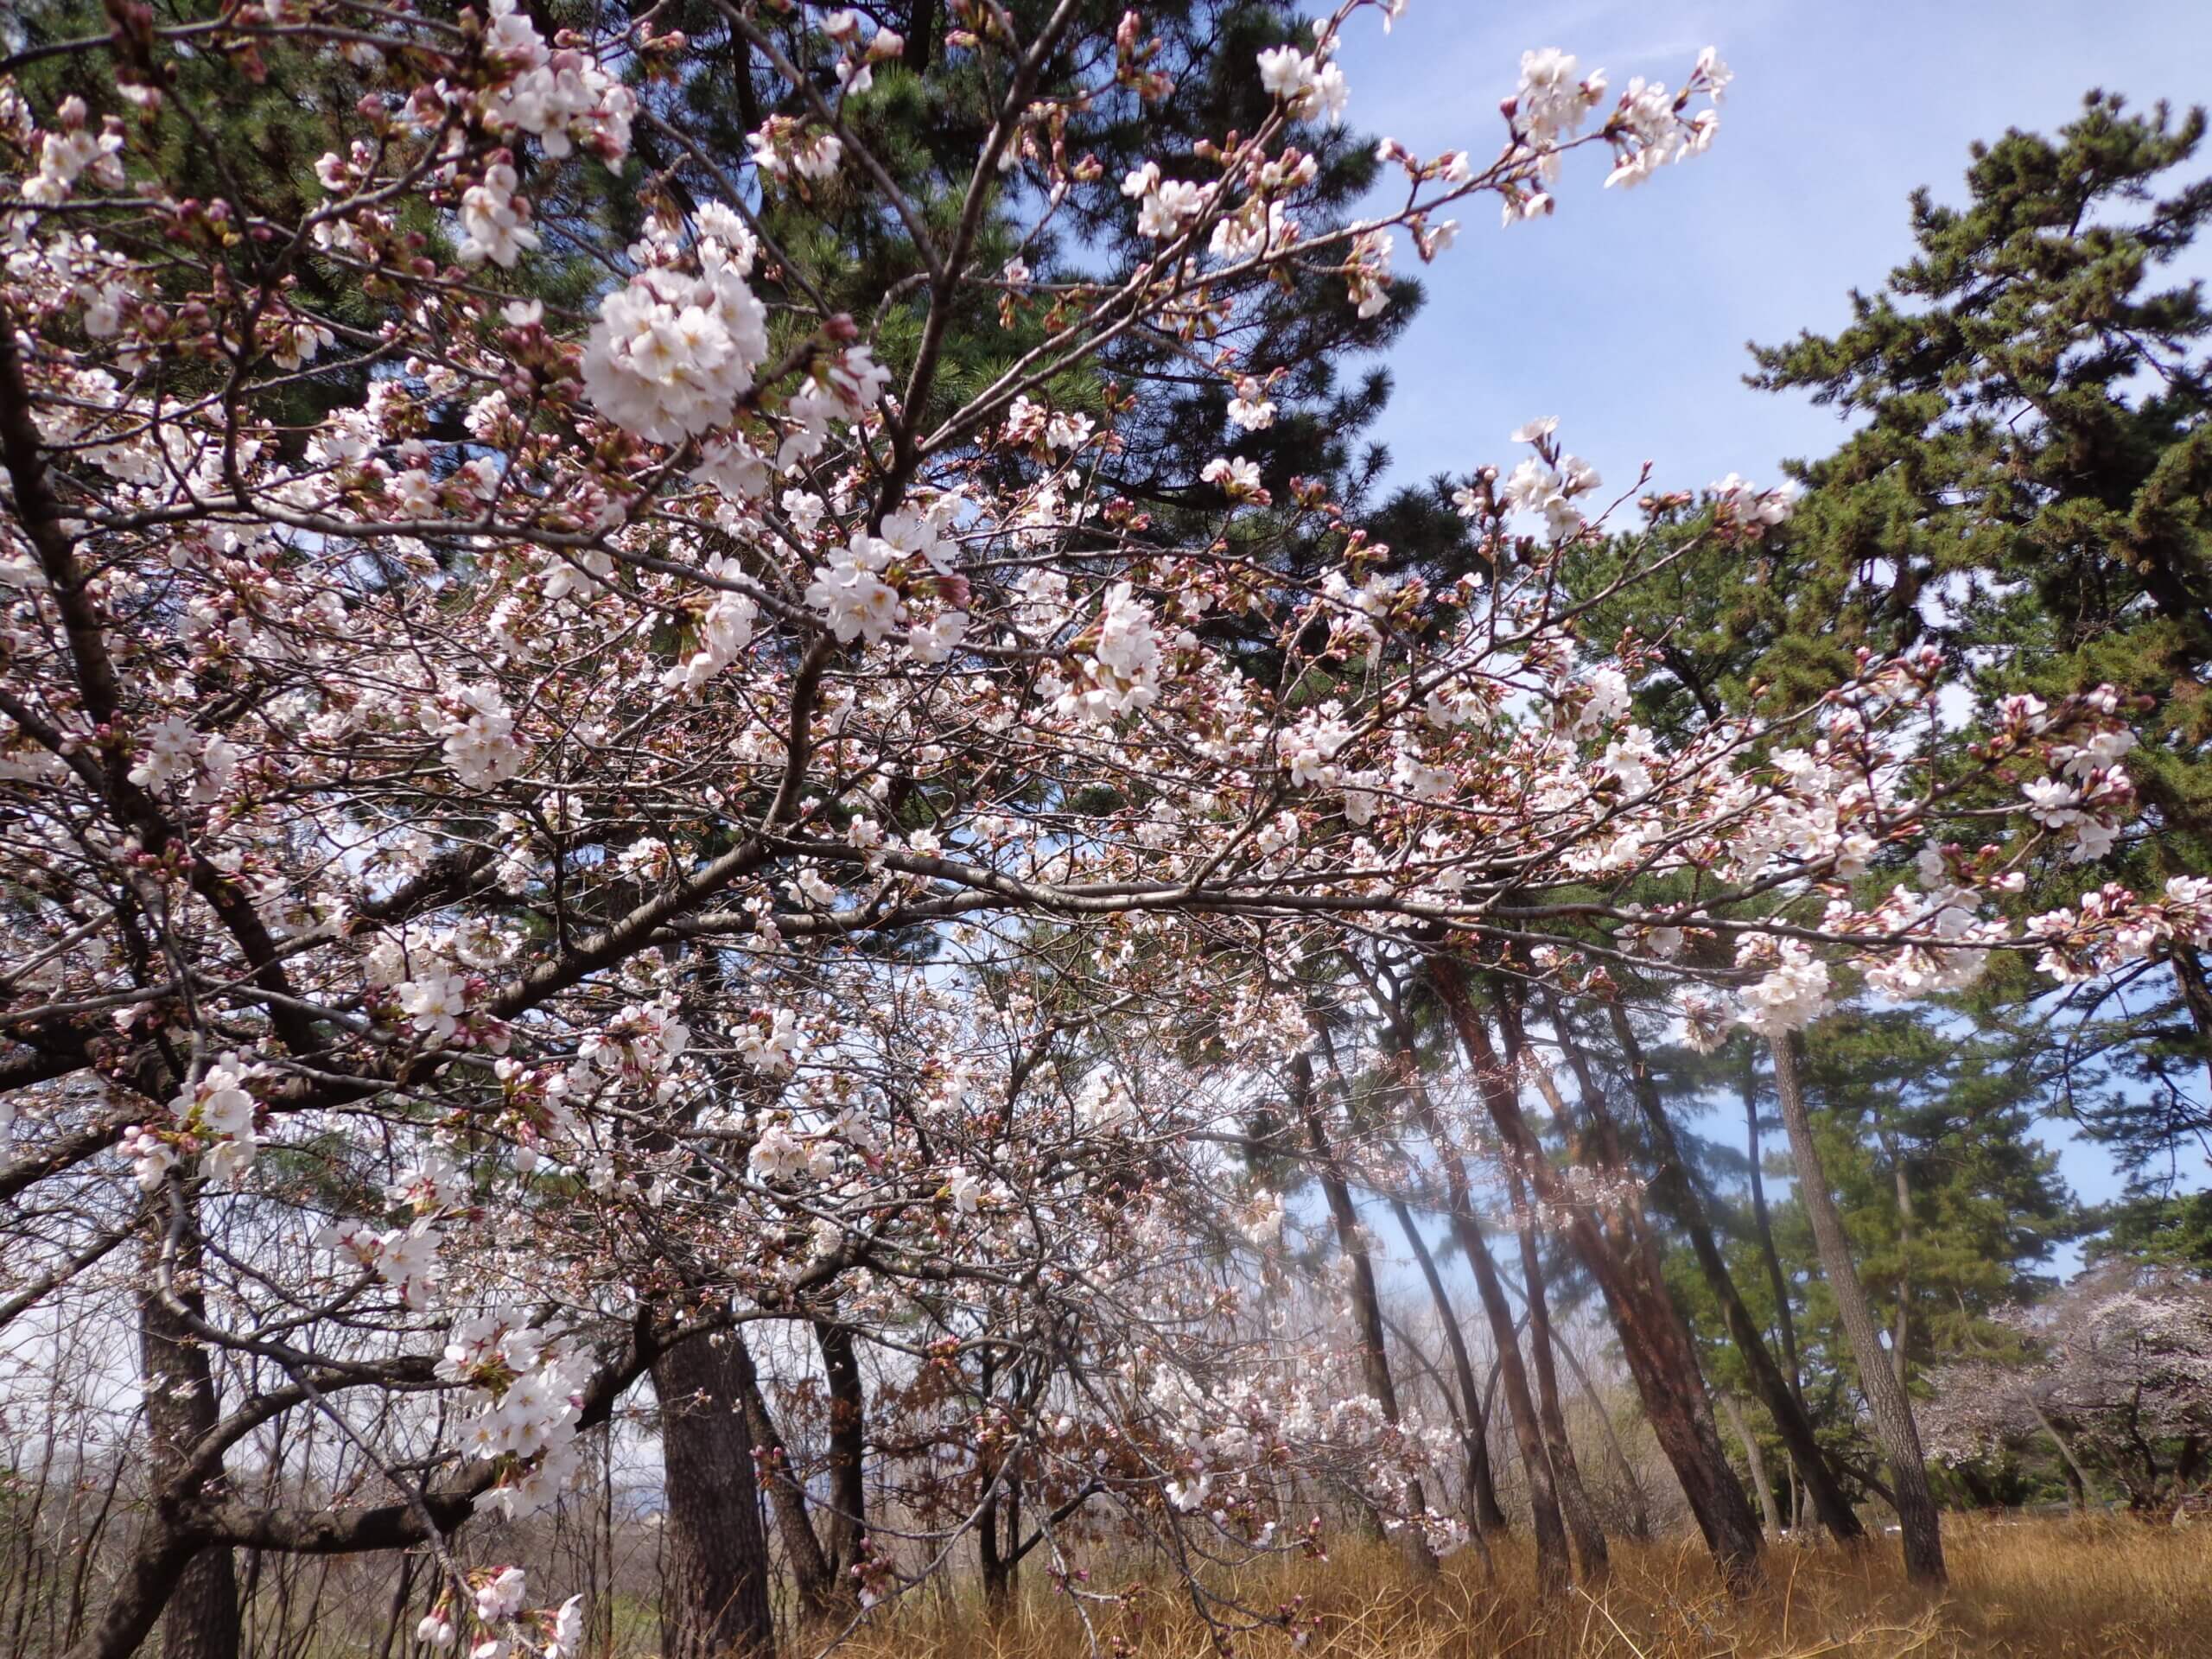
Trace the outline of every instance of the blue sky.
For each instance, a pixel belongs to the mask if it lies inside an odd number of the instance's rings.
[[[1786,456],[1821,454],[1837,441],[1835,417],[1800,398],[1756,393],[1742,385],[1747,340],[1770,343],[1844,321],[1849,287],[1873,288],[1910,250],[1905,197],[1920,183],[1956,201],[1972,140],[2063,123],[2091,86],[2125,92],[2134,104],[2212,102],[2212,4],[2204,0],[1988,3],[1984,0],[1733,0],[1726,5],[1594,0],[1538,8],[1459,0],[1414,0],[1388,37],[1373,13],[1354,17],[1341,57],[1352,92],[1347,121],[1428,156],[1459,147],[1485,161],[1503,137],[1497,101],[1514,88],[1523,48],[1558,45],[1620,87],[1635,73],[1680,85],[1700,47],[1713,43],[1736,71],[1713,149],[1632,190],[1604,190],[1602,152],[1570,156],[1554,217],[1502,230],[1487,202],[1470,204],[1459,244],[1424,270],[1402,235],[1399,262],[1425,277],[1429,300],[1389,359],[1397,390],[1380,429],[1402,481],[1517,456],[1506,435],[1531,415],[1560,416],[1562,441],[1624,489],[1648,458],[1661,486],[1695,488],[1732,470],[1766,483]]]
[[[1621,86],[1635,73],[1679,85],[1700,47],[1714,44],[1736,72],[1713,149],[1634,190],[1604,190],[1602,154],[1571,156],[1554,218],[1502,230],[1486,203],[1469,207],[1459,244],[1423,270],[1428,302],[1389,359],[1396,389],[1378,434],[1390,447],[1398,482],[1517,457],[1507,433],[1530,416],[1559,415],[1563,441],[1624,490],[1648,459],[1659,486],[1697,487],[1731,471],[1773,482],[1783,458],[1822,454],[1840,436],[1835,416],[1801,398],[1758,393],[1743,385],[1747,340],[1777,343],[1808,327],[1829,332],[1847,319],[1847,290],[1874,288],[1910,251],[1906,196],[1918,184],[1959,201],[1969,143],[2015,127],[2047,130],[2068,120],[2092,86],[2126,93],[2133,104],[2212,102],[2212,2],[1990,0],[1735,0],[1725,4],[1588,0],[1547,7],[1414,0],[1388,37],[1372,13],[1354,18],[1340,57],[1353,94],[1348,120],[1427,156],[1459,147],[1487,160],[1502,137],[1496,102],[1513,88],[1523,48],[1557,45]],[[2066,1176],[2086,1199],[2111,1197],[2119,1184],[2102,1150],[2074,1143],[2054,1125]]]

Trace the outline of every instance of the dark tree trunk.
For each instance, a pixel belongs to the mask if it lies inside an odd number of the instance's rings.
[[[1394,1200],[1393,1209],[1423,1274],[1447,1343],[1462,1405],[1461,1418],[1468,1471],[1470,1525],[1478,1534],[1498,1534],[1507,1530],[1507,1519],[1498,1502],[1487,1440],[1488,1428],[1486,1402],[1475,1375],[1465,1337],[1431,1252],[1406,1204]]]
[[[1643,1061],[1641,1047],[1625,1012],[1616,1005],[1611,1010],[1612,1028],[1628,1064],[1630,1085],[1650,1136],[1656,1163],[1654,1191],[1675,1215],[1723,1313],[1732,1339],[1745,1361],[1754,1388],[1773,1420],[1799,1477],[1805,1484],[1820,1523],[1840,1542],[1857,1542],[1865,1539],[1864,1529],[1820,1445],[1799,1395],[1777,1367],[1757,1323],[1742,1300],[1715,1238],[1669,1119]]]
[[[1624,1355],[1656,1435],[1675,1471],[1699,1526],[1732,1593],[1743,1594],[1760,1582],[1763,1535],[1719,1441],[1694,1351],[1673,1300],[1638,1255],[1619,1249],[1598,1225],[1589,1204],[1565,1189],[1529,1128],[1456,961],[1442,956],[1429,958],[1429,979],[1461,1039],[1487,1111],[1505,1149],[1542,1200],[1567,1217],[1569,1240],[1605,1297],[1621,1338]]]
[[[2179,943],[2171,950],[2171,960],[2185,1007],[2196,1030],[2199,1047],[2209,1077],[2212,1077],[2212,982],[2209,981],[2202,963],[2195,950]]]
[[[1463,1251],[1468,1257],[1498,1355],[1498,1375],[1505,1396],[1508,1416],[1529,1487],[1539,1598],[1548,1599],[1563,1594],[1571,1584],[1567,1538],[1554,1476],[1519,1345],[1519,1334],[1492,1257],[1470,1210],[1464,1174],[1455,1182],[1453,1224]]]
[[[847,1585],[860,1558],[866,1535],[865,1452],[866,1442],[865,1397],[853,1333],[849,1326],[817,1319],[813,1325],[825,1367],[830,1402],[829,1440],[830,1494],[823,1534],[823,1550],[838,1585]]]
[[[131,1554],[93,1627],[69,1652],[68,1659],[124,1659],[138,1651],[179,1587],[183,1574],[202,1547],[188,1535],[157,1525],[134,1542]]]
[[[2060,1428],[2037,1403],[2033,1407],[2037,1421],[2060,1452],[2063,1475],[2068,1491],[2069,1514],[2077,1516],[2087,1512],[2089,1489],[2088,1480],[2070,1444]]]
[[[729,1333],[727,1351],[753,1444],[760,1484],[765,1484],[795,1583],[802,1618],[816,1618],[838,1605],[844,1588],[824,1552],[808,1513],[804,1490],[763,1395],[751,1356],[739,1332]]]
[[[660,1614],[664,1659],[728,1659],[772,1653],[775,1630],[769,1597],[768,1561],[755,1478],[754,1446],[738,1380],[735,1353],[710,1336],[682,1342],[658,1357],[652,1372],[661,1409],[665,1504],[665,1561]]]
[[[2202,1469],[2204,1461],[2204,1443],[2202,1435],[2192,1433],[2184,1435],[2177,1452],[2173,1475],[2177,1487],[2184,1489],[2195,1484]]]
[[[928,70],[932,54],[939,0],[911,0],[906,17],[904,45],[901,56],[905,67],[918,76]]]
[[[1606,1539],[1587,1494],[1565,1424],[1559,1389],[1546,1282],[1534,1222],[1521,1181],[1516,1178],[1510,1183],[1522,1260],[1531,1363],[1535,1376],[1539,1417],[1559,1490],[1562,1512],[1583,1577],[1591,1583],[1601,1583],[1610,1571]]]
[[[1747,1129],[1747,1157],[1754,1224],[1777,1310],[1777,1328],[1781,1351],[1781,1367],[1791,1396],[1802,1408],[1803,1402],[1802,1376],[1789,1287],[1776,1245],[1764,1190],[1763,1154],[1758,1100],[1756,1050],[1747,1042],[1743,1086]],[[1638,1060],[1636,1074],[1648,1078]]]
[[[1610,1571],[1606,1539],[1589,1497],[1564,1422],[1546,1281],[1533,1211],[1519,1174],[1509,1173],[1509,1192],[1515,1212],[1523,1271],[1524,1302],[1529,1319],[1531,1363],[1535,1376],[1538,1410],[1560,1491],[1563,1515],[1585,1579],[1601,1583]],[[1508,1069],[1516,1079],[1528,1047],[1516,1010],[1506,997],[1498,998]]]
[[[1890,1351],[1900,1388],[1909,1392],[1910,1377],[1908,1353],[1910,1333],[1910,1313],[1911,1292],[1910,1263],[1915,1217],[1910,1175],[1901,1141],[1885,1131],[1877,1129],[1881,1146],[1891,1162],[1894,1192],[1899,1212],[1899,1273],[1895,1289],[1896,1301]]]
[[[1968,1463],[1960,1462],[1949,1466],[1949,1472],[1963,1486],[1975,1508],[1987,1510],[2003,1507],[1996,1493],[1986,1478]]]
[[[210,1356],[185,1319],[150,1286],[140,1300],[142,1361],[149,1443],[149,1471],[157,1496],[152,1525],[163,1528],[168,1501],[196,1498],[220,1487],[220,1477],[192,1493],[168,1490],[195,1443],[219,1421],[219,1402]],[[160,1614],[162,1659],[237,1659],[242,1635],[233,1551],[226,1545],[207,1545],[186,1556]],[[205,1320],[205,1300],[196,1283],[199,1264],[197,1244],[190,1242],[170,1267],[177,1301],[195,1319]],[[149,1279],[159,1272],[158,1262],[148,1262]]]
[[[1883,1348],[1881,1328],[1858,1274],[1846,1230],[1821,1160],[1803,1093],[1794,1033],[1771,1042],[1781,1109],[1796,1165],[1798,1192],[1810,1220],[1830,1293],[1834,1296],[1891,1475],[1894,1505],[1898,1515],[1908,1577],[1918,1582],[1940,1583],[1946,1578],[1938,1516],[1909,1397]]]
[[[1014,1593],[1019,1531],[1018,1514],[1005,1528],[1006,1541],[1001,1544],[1001,1512],[1008,1507],[1011,1491],[994,1491],[986,1502],[976,1529],[980,1569],[988,1614],[994,1624],[1002,1618],[1010,1605]],[[995,1483],[999,1478],[995,1470],[988,1475]]]
[[[96,1625],[68,1649],[66,1659],[127,1659],[139,1649],[158,1620],[188,1561],[206,1545],[319,1556],[393,1552],[424,1544],[461,1526],[497,1475],[497,1465],[477,1460],[405,1499],[385,1503],[327,1508],[263,1501],[248,1503],[212,1490],[205,1480],[195,1496],[156,1489],[156,1523],[138,1537],[112,1580],[113,1587]],[[640,1315],[626,1351],[599,1370],[586,1387],[576,1426],[581,1431],[604,1424],[621,1395],[645,1374],[663,1350],[666,1334],[652,1319]]]
[[[979,1469],[983,1492],[976,1529],[979,1564],[988,1616],[995,1625],[1011,1607],[1018,1586],[1018,1571],[1021,1554],[1019,1477],[1007,1456],[983,1449]],[[980,1357],[978,1398],[986,1403],[994,1399],[999,1369],[992,1353],[987,1349]],[[1016,1399],[1023,1395],[1017,1371],[1008,1393]]]
[[[1294,1109],[1302,1116],[1339,1244],[1350,1267],[1352,1313],[1359,1346],[1363,1385],[1392,1430],[1402,1427],[1402,1415],[1389,1363],[1372,1262],[1344,1171],[1326,1134],[1313,1094],[1311,1057],[1302,1053],[1293,1061],[1291,1084]],[[1408,1562],[1419,1573],[1433,1573],[1438,1563],[1420,1527],[1410,1521],[1401,1530],[1399,1542]],[[1411,1516],[1420,1516],[1426,1510],[1426,1498],[1418,1478],[1407,1481],[1403,1499]]]

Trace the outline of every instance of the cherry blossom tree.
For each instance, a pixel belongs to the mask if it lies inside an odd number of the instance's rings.
[[[1527,54],[1492,160],[1381,148],[1400,193],[1385,212],[1308,236],[1298,131],[1351,98],[1334,55],[1357,0],[1255,63],[1273,113],[1210,144],[1194,178],[1129,170],[1136,239],[1108,276],[1046,282],[977,256],[979,226],[1012,167],[1035,236],[1093,163],[1053,141],[1066,111],[1157,93],[1141,16],[1079,36],[1077,11],[955,3],[946,49],[992,88],[997,113],[955,213],[923,212],[855,132],[852,102],[903,42],[850,11],[823,12],[786,75],[807,111],[766,119],[739,156],[683,150],[720,194],[685,203],[624,167],[641,124],[685,148],[658,89],[698,70],[649,15],[545,38],[525,10],[269,3],[181,24],[117,0],[105,35],[54,47],[111,69],[111,109],[2,86],[0,871],[6,893],[0,1062],[15,1318],[141,1294],[145,1466],[140,1531],[79,1659],[122,1659],[170,1608],[235,1609],[229,1552],[429,1551],[439,1567],[421,1639],[486,1658],[576,1647],[579,1606],[455,1537],[471,1513],[556,1505],[588,1436],[648,1374],[671,1425],[740,1418],[780,1528],[814,1537],[828,1607],[861,1609],[929,1575],[972,1533],[1004,1568],[1039,1550],[1065,1586],[1094,1503],[1162,1543],[1211,1618],[1249,1622],[1209,1567],[1303,1537],[1272,1471],[1336,1478],[1433,1547],[1454,1535],[1421,1499],[1422,1452],[1381,1393],[1318,1389],[1311,1343],[1256,1316],[1281,1212],[1211,1139],[1253,1088],[1313,1046],[1315,994],[1357,1002],[1348,951],[1427,975],[1465,1041],[1491,1128],[1592,1254],[1716,1556],[1744,1583],[1758,1552],[1717,1484],[1710,1411],[1664,1355],[1660,1288],[1536,1151],[1453,976],[1475,961],[1585,995],[1611,961],[1680,978],[1687,1020],[1802,1024],[1846,963],[1901,995],[1954,983],[2012,938],[1991,906],[2018,878],[1927,755],[1936,664],[1874,661],[1818,703],[1662,742],[1630,717],[1640,640],[1590,641],[1558,575],[1566,549],[1682,499],[1605,489],[1541,421],[1464,493],[1481,567],[1444,586],[1401,574],[1318,482],[1274,493],[1228,455],[1192,481],[1213,509],[1188,536],[1098,486],[1117,434],[1056,394],[1128,337],[1222,380],[1247,427],[1268,401],[1222,340],[1280,273],[1329,274],[1356,312],[1382,307],[1397,240],[1435,258],[1481,197],[1510,226],[1547,213],[1589,149],[1626,188],[1707,148],[1728,72],[1708,51],[1680,87],[1607,85],[1557,50]],[[165,161],[210,130],[208,66],[244,82],[313,66],[329,137],[311,198],[175,189]],[[2070,803],[2050,833],[2093,836],[2127,806],[2120,701],[2096,692],[1999,716],[1989,765]],[[808,1332],[836,1397],[826,1503],[778,1461],[744,1331]],[[868,200],[910,238],[913,268],[858,311],[830,308],[787,211],[836,192]],[[899,1408],[959,1459],[912,1537],[865,1513],[866,1360],[895,1369]],[[2212,922],[2183,883],[2044,919],[2038,944],[2069,972]],[[330,1424],[372,1471],[338,1502],[246,1503],[230,1472],[302,1418]],[[984,385],[955,394],[940,380],[950,329],[982,293],[1039,325]],[[683,1569],[736,1618],[692,1645],[766,1643],[751,1548]],[[1748,542],[1787,512],[1786,497],[1726,480],[1709,537]],[[1923,849],[1917,883],[1862,907],[1839,886],[1880,849]],[[574,310],[528,278],[556,257],[601,273]],[[1333,552],[1311,582],[1273,555],[1293,535]],[[1659,874],[1682,895],[1658,912],[1624,895]]]
[[[2026,1356],[1972,1361],[1944,1368],[1929,1414],[1934,1449],[1947,1460],[1967,1461],[2002,1448],[2037,1445],[2055,1452],[2069,1488],[2079,1502],[2099,1474],[2120,1486],[2133,1511],[2162,1516],[2204,1478],[2205,1440],[2212,1430],[2212,1293],[2200,1279],[2173,1269],[2142,1268],[2121,1261],[2091,1269],[2052,1297],[2012,1317],[2012,1334]]]

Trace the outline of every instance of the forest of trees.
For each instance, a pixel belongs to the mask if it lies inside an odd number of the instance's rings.
[[[1381,441],[1391,352],[1460,228],[1576,213],[1704,159],[1731,72],[1710,48],[1672,86],[1611,86],[1558,48],[1535,49],[1476,149],[1423,157],[1347,124],[1339,40],[1395,17],[1395,0],[1350,0],[1316,22],[1280,0],[908,0],[890,3],[33,0],[0,26],[0,1631],[7,1659],[649,1653],[682,1659],[822,1651],[938,1597],[995,1621],[1053,1598],[1102,1654],[1149,1582],[1223,1650],[1317,1628],[1251,1574],[1363,1539],[1419,1586],[1469,1561],[1555,1609],[1654,1541],[1693,1537],[1721,1598],[1756,1601],[1800,1547],[1882,1560],[1934,1595],[1959,1526],[2020,1514],[2187,1525],[2212,1474],[2212,312],[2185,271],[2212,204],[2203,117],[2093,92],[2059,130],[2005,132],[1910,201],[1910,260],[1858,273],[1844,327],[1751,347],[1748,392],[1834,408],[1836,446],[1766,483],[1601,480],[1548,420],[1516,431],[1496,463],[1407,486]],[[2124,1193],[2093,1205],[2069,1189],[2062,1149],[2111,1160]]]

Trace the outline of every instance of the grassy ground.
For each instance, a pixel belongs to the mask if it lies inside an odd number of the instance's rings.
[[[1945,1527],[1952,1585],[1938,1597],[1904,1586],[1894,1540],[1859,1553],[1786,1547],[1771,1552],[1768,1588],[1745,1602],[1731,1604],[1694,1544],[1618,1546],[1611,1583],[1546,1610],[1534,1606],[1526,1546],[1503,1545],[1493,1586],[1471,1552],[1460,1551],[1433,1585],[1414,1585],[1389,1551],[1368,1545],[1338,1550],[1328,1562],[1277,1562],[1244,1574],[1237,1586],[1246,1604],[1270,1608],[1298,1598],[1313,1624],[1299,1652],[1339,1659],[2212,1659],[2212,1525],[2179,1530],[2121,1521],[2007,1522],[1956,1519]],[[995,1630],[969,1603],[914,1605],[861,1631],[841,1652],[858,1659],[1072,1659],[1088,1647],[1069,1606],[1033,1587]],[[1186,1602],[1157,1590],[1092,1612],[1100,1651],[1156,1659],[1196,1659],[1216,1652]],[[1239,1637],[1233,1650],[1244,1656],[1290,1654],[1289,1637],[1271,1629]]]

